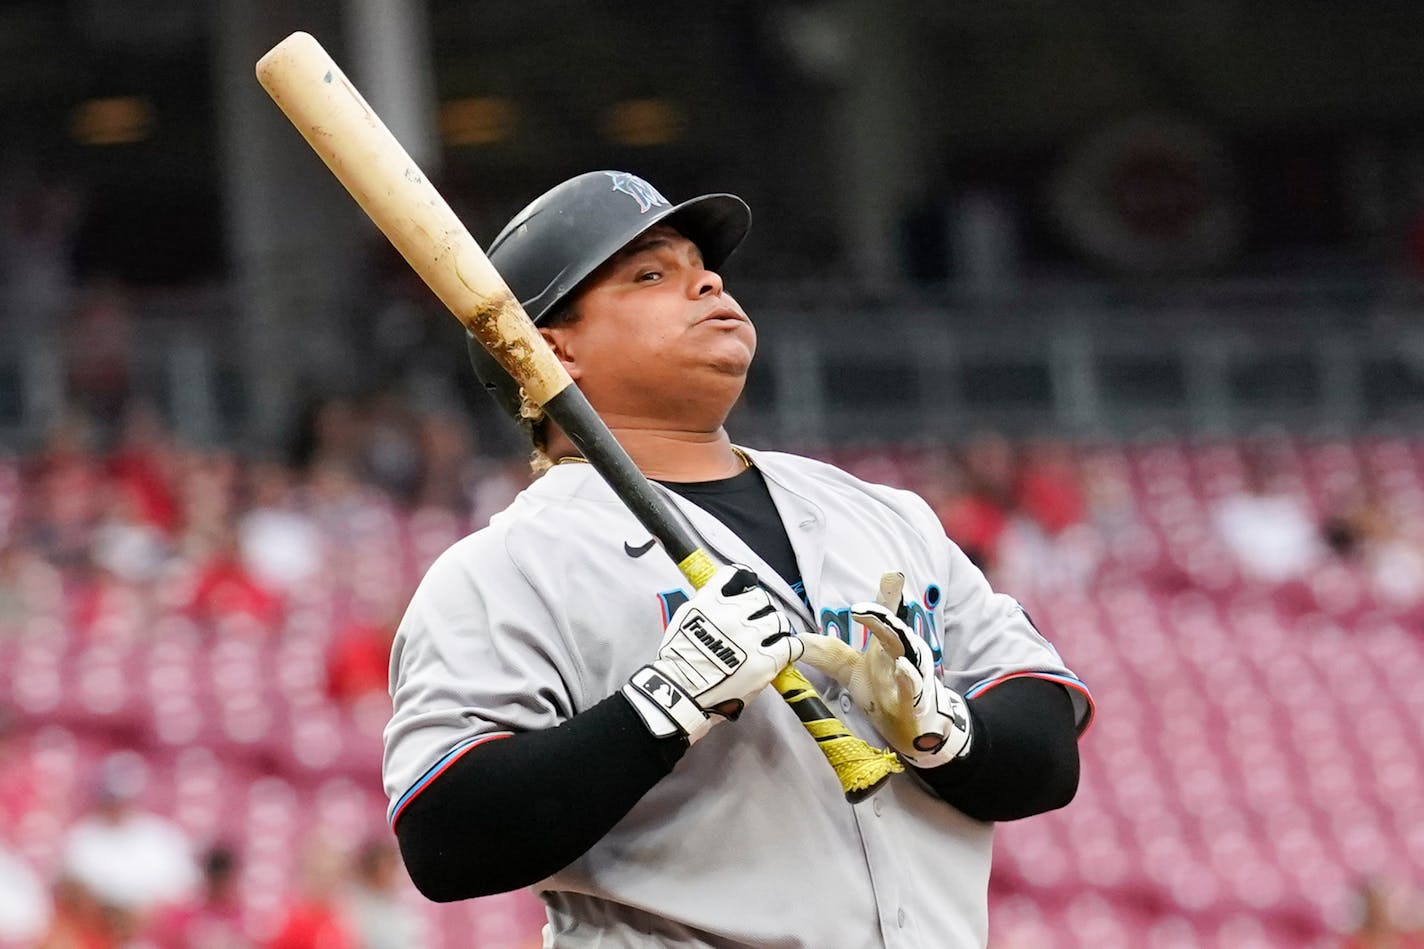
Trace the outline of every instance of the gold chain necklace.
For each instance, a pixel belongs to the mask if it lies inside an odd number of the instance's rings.
[[[753,463],[747,452],[732,444],[731,449],[736,456],[741,460],[744,471],[753,467]],[[586,459],[580,456],[574,455],[569,455],[556,460],[555,465],[559,465],[567,463],[588,463]]]

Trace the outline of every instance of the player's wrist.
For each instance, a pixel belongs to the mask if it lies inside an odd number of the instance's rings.
[[[701,738],[721,718],[708,715],[702,710],[683,684],[657,661],[638,669],[620,691],[653,737],[665,738],[681,734],[691,745]]]
[[[920,770],[936,768],[967,757],[972,751],[974,740],[973,717],[962,697],[939,681],[932,678],[930,688],[933,694],[926,697],[939,712],[938,717],[943,723],[943,731],[925,733],[916,737],[908,749],[895,749],[907,763]]]
[[[737,719],[747,705],[788,663],[801,656],[802,646],[785,614],[776,609],[750,569],[734,564],[723,567],[670,617],[656,659],[633,674],[623,691],[652,734],[663,736],[677,731],[695,743],[715,722]]]

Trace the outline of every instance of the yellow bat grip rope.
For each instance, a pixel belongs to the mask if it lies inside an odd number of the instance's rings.
[[[855,735],[833,714],[808,680],[793,665],[789,665],[773,679],[772,684],[793,710],[835,771],[847,800],[854,802],[864,799],[880,787],[891,774],[903,771],[903,767],[895,753],[887,749],[876,749]],[[717,564],[699,547],[677,565],[696,590],[702,588],[717,570]]]

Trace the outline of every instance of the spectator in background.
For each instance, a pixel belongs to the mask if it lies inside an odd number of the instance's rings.
[[[21,755],[14,741],[14,728],[6,711],[0,707],[0,946],[31,944],[47,930],[51,916],[50,900],[45,887],[28,863],[10,848],[15,842],[14,833],[36,802],[38,777],[29,761]]]
[[[184,460],[178,478],[178,494],[180,533],[177,544],[185,561],[200,563],[213,556],[227,537],[236,515],[235,510],[240,471],[237,461],[226,451],[189,454]]]
[[[71,600],[73,626],[92,633],[101,629],[133,634],[150,626],[155,605],[152,601],[152,588],[176,553],[171,538],[171,513],[158,514],[170,524],[162,527],[155,520],[153,502],[159,491],[157,479],[147,490],[133,477],[114,475],[112,465],[98,488],[98,520],[90,534],[90,561],[84,585]]]
[[[1068,445],[1057,441],[1040,441],[1026,446],[1019,471],[1016,495],[1018,509],[1050,536],[1056,536],[1084,521],[1085,503],[1072,451]]]
[[[529,464],[527,459],[517,457],[495,461],[483,468],[471,491],[471,529],[478,529],[487,525],[491,517],[509,505],[518,493],[530,484]]]
[[[18,634],[28,620],[40,616],[58,616],[63,609],[65,575],[44,559],[32,548],[17,541],[0,545],[0,638]]]
[[[291,474],[285,467],[273,461],[253,463],[248,472],[249,509],[239,518],[238,533],[242,567],[256,584],[267,590],[288,592],[308,582],[322,567],[324,562],[323,541],[320,532],[310,516],[295,503]]]
[[[73,291],[73,255],[75,239],[85,206],[81,192],[72,182],[49,178],[53,169],[17,167],[10,163],[0,175],[0,289],[7,290],[10,306],[0,308],[0,320],[17,333],[52,325],[70,299]]]
[[[422,469],[421,487],[416,501],[419,506],[443,508],[463,515],[468,513],[471,506],[471,468],[474,451],[473,441],[468,422],[445,412],[431,412],[422,417],[419,429]]]
[[[1417,930],[1405,931],[1398,921],[1389,890],[1381,880],[1371,880],[1361,884],[1357,892],[1359,921],[1345,943],[1345,949],[1424,949],[1424,931]]]
[[[1083,588],[1091,578],[1103,556],[1103,537],[1084,522],[1086,505],[1072,448],[1062,442],[1042,441],[1027,445],[1014,478],[1014,504],[997,546],[996,581],[1004,586],[1028,593]]]
[[[423,473],[417,419],[408,406],[392,393],[380,393],[371,399],[366,408],[366,423],[361,455],[363,477],[405,507],[413,503],[419,494]]]
[[[420,921],[404,904],[400,898],[399,887],[403,872],[396,848],[389,834],[367,840],[358,852],[353,869],[353,878],[345,893],[345,903],[362,949],[403,949],[423,944]]]
[[[157,409],[147,402],[135,402],[127,410],[119,440],[105,467],[106,474],[133,504],[137,521],[171,537],[178,527],[179,511],[174,489],[176,469],[176,449]]]
[[[255,945],[243,924],[241,907],[236,890],[236,857],[233,851],[224,845],[217,845],[207,851],[202,860],[203,890],[197,901],[172,907],[158,915],[143,943],[152,949],[251,949]]]
[[[1139,525],[1132,488],[1126,470],[1126,463],[1115,452],[1089,449],[1084,451],[1080,461],[1080,477],[1085,517],[1096,533],[1110,544],[1138,529]]]
[[[70,395],[87,411],[101,419],[113,419],[116,408],[124,405],[129,396],[134,332],[134,321],[125,290],[116,280],[98,281],[84,293],[75,312],[66,325],[66,348]]]
[[[279,597],[256,580],[246,569],[236,531],[222,524],[215,551],[198,571],[188,606],[188,612],[195,621],[215,627],[223,619],[237,615],[245,616],[266,628],[274,627],[281,615],[282,605]]]
[[[1267,449],[1259,448],[1246,454],[1246,490],[1220,499],[1212,512],[1213,521],[1222,540],[1233,554],[1242,573],[1248,579],[1275,584],[1301,579],[1320,560],[1323,550],[1316,521],[1302,499],[1286,488],[1279,460]]]
[[[964,492],[947,500],[938,512],[947,534],[981,570],[991,573],[997,562],[998,546],[1015,504],[1016,472],[1013,448],[1005,438],[994,433],[979,433],[969,440],[962,454]]]
[[[97,518],[101,472],[93,457],[91,426],[79,415],[69,415],[52,428],[27,480],[29,501],[21,515],[23,538],[50,562],[62,568],[80,566],[88,560],[91,530]]]
[[[53,887],[53,914],[44,936],[35,944],[38,949],[119,949],[119,940],[112,914],[82,885],[71,878],[62,876]]]
[[[141,501],[124,481],[106,480],[100,490],[100,518],[91,533],[90,560],[83,584],[70,599],[72,626],[92,636],[103,634],[132,637],[151,624],[155,608],[152,593],[154,583],[171,561],[174,551],[169,536],[144,517]]]
[[[301,889],[284,911],[276,934],[267,945],[267,949],[357,949],[361,944],[350,920],[344,916],[338,897],[343,883],[343,856],[332,843],[318,838],[309,842],[303,859]]]
[[[374,696],[383,705],[383,717],[389,717],[389,685],[391,648],[404,606],[403,602],[392,598],[375,604],[357,598],[358,613],[335,638],[327,659],[327,692],[332,699],[343,704],[352,705]]]
[[[940,446],[927,452],[923,458],[917,462],[911,473],[911,482],[926,501],[943,518],[952,506],[958,502],[965,493],[965,477],[956,454],[946,446]]]
[[[134,752],[117,752],[102,760],[93,811],[70,828],[63,843],[62,870],[103,905],[137,921],[156,908],[191,897],[199,878],[190,843],[181,829],[166,818],[138,809],[136,800],[146,782],[146,763]]]
[[[288,460],[294,469],[309,473],[323,466],[331,466],[353,472],[359,469],[365,424],[352,401],[338,397],[318,398],[312,397],[298,422],[296,433],[288,451]]]
[[[32,762],[23,754],[18,746],[15,726],[10,714],[5,708],[0,707],[0,843],[14,843],[9,837],[35,806],[40,792],[39,779]]]
[[[94,566],[127,583],[140,584],[153,580],[172,554],[168,536],[145,515],[143,499],[133,489],[132,485],[123,481],[114,481],[104,485],[101,517],[92,534],[91,557]]]
[[[1099,560],[1096,541],[1088,531],[1073,531],[1084,523],[1085,502],[1071,449],[1063,443],[1047,441],[1028,446],[1021,460],[1011,442],[996,433],[979,433],[967,443],[962,453],[962,478],[944,477],[929,496],[948,534],[973,561],[1003,585],[1024,588],[1040,586],[1080,585]]]
[[[1323,540],[1333,553],[1346,561],[1357,564],[1365,571],[1376,599],[1396,607],[1416,606],[1424,597],[1424,549],[1408,537],[1373,485],[1368,485],[1360,492],[1335,504],[1334,509],[1325,519],[1321,528]]]
[[[365,506],[364,489],[355,476],[353,469],[340,462],[319,462],[309,469],[304,492],[307,502],[307,509],[314,523],[326,539],[326,543],[333,549],[340,550],[350,533],[352,518]]]
[[[50,926],[52,913],[49,894],[38,876],[20,856],[10,851],[0,837],[0,946],[34,945]]]

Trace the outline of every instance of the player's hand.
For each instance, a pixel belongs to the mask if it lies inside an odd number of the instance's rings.
[[[636,671],[622,691],[653,734],[662,737],[680,733],[694,742],[721,720],[735,720],[748,702],[786,666],[801,656],[803,647],[787,616],[772,605],[769,594],[758,586],[755,574],[741,564],[721,567],[709,582],[671,616],[655,661]]]
[[[834,636],[804,636],[804,661],[839,682],[897,752],[916,767],[929,768],[944,764],[969,751],[973,727],[965,699],[941,683],[935,672],[932,652],[927,642],[906,625],[903,614],[903,573],[887,573],[882,577],[877,602],[858,602],[851,607],[851,617],[868,628],[872,637],[862,653]]]

